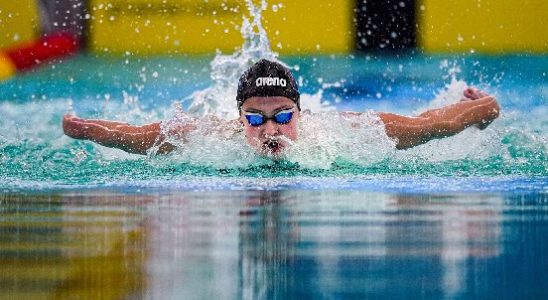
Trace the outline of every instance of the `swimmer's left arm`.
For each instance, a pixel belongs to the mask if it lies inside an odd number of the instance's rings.
[[[463,99],[461,102],[437,109],[425,112],[416,117],[410,117],[389,113],[378,113],[379,117],[384,124],[387,135],[397,141],[396,147],[399,149],[407,149],[427,142],[433,139],[448,137],[456,134],[471,126],[476,126],[481,129],[485,128],[495,119],[499,116],[500,107],[495,98],[475,89],[467,89],[464,94],[467,99]]]

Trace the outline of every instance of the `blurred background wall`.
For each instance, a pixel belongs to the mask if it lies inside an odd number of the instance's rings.
[[[548,0],[525,0],[521,1],[503,0],[421,0],[417,12],[419,22],[418,33],[418,44],[428,52],[452,52],[477,51],[489,53],[506,52],[531,52],[544,53],[548,52],[548,31],[546,24],[548,17]]]
[[[182,0],[174,1],[152,0],[90,0],[90,10],[93,17],[90,23],[90,50],[97,52],[130,53],[145,54],[170,53],[214,53],[216,49],[231,52],[242,45],[243,40],[239,30],[244,15],[250,18],[245,2],[240,0],[214,0],[202,1]],[[306,0],[292,0],[290,1],[278,1],[274,4],[270,4],[264,15],[263,25],[267,31],[273,50],[283,53],[333,53],[348,52],[352,50],[353,29],[352,24],[352,0],[317,1],[313,4]]]
[[[21,0],[17,1],[0,1],[0,48],[4,48],[22,42],[27,42],[36,38],[39,33],[39,20],[38,15],[39,11],[35,0]]]
[[[368,0],[280,0],[270,1],[264,15],[263,24],[268,34],[273,50],[283,54],[333,54],[374,51],[391,53],[402,50],[419,50],[429,52],[481,52],[490,53],[521,52],[548,53],[548,31],[544,26],[548,9],[548,1],[540,0],[511,1],[507,0],[388,0],[384,1]],[[224,52],[230,52],[239,47],[243,42],[239,29],[242,23],[242,16],[250,17],[244,0],[19,0],[0,2],[0,47],[4,48],[15,44],[34,39],[44,34],[61,31],[75,35],[87,51],[114,55],[135,54],[141,55],[172,54],[200,54],[212,53],[218,49]]]

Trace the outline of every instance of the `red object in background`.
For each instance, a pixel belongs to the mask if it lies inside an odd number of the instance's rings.
[[[65,33],[55,33],[43,37],[36,41],[21,45],[15,47],[4,51],[11,59],[16,68],[19,70],[27,69],[42,63],[53,59],[67,56],[74,53],[78,50],[78,44],[76,39],[72,35]]]

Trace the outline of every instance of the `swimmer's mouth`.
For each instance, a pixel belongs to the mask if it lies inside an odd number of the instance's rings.
[[[269,140],[263,143],[263,149],[268,153],[272,153],[272,154],[280,152],[282,148],[282,146],[278,141],[274,140]]]

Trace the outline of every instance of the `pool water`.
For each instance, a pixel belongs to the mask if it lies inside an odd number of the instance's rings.
[[[463,192],[441,193],[372,192],[361,190],[298,190],[294,189],[218,191],[121,191],[103,189],[80,191],[8,193],[1,196],[0,256],[2,268],[0,280],[4,297],[11,299],[76,298],[133,299],[284,299],[290,297],[309,299],[384,298],[391,299],[492,298],[515,299],[544,299],[548,294],[546,280],[548,265],[545,249],[548,244],[548,199],[545,191],[529,192]]]
[[[25,74],[1,85],[0,178],[0,256],[2,272],[0,276],[3,297],[22,299],[63,298],[236,299],[280,299],[290,297],[317,299],[360,298],[491,298],[538,299],[547,298],[548,261],[543,251],[548,245],[548,170],[546,146],[546,57],[529,56],[491,57],[472,56],[458,57],[284,57],[290,65],[299,65],[298,75],[304,78],[305,99],[322,98],[340,110],[383,110],[409,114],[455,96],[464,81],[495,93],[503,108],[503,115],[485,131],[470,129],[459,135],[405,151],[381,152],[378,160],[360,162],[344,156],[315,167],[299,165],[299,161],[265,162],[218,167],[202,156],[199,164],[173,156],[142,157],[63,137],[60,118],[70,107],[81,116],[120,119],[138,123],[170,118],[171,104],[209,86],[209,57],[199,58],[114,59],[79,56],[69,61]],[[144,82],[140,74],[150,77]]]
[[[302,142],[280,162],[254,156],[244,143],[214,135],[196,136],[191,144],[170,155],[139,156],[65,137],[60,126],[62,115],[68,112],[87,118],[107,118],[142,124],[159,120],[176,121],[181,108],[197,117],[212,113],[226,119],[236,115],[234,96],[238,71],[256,51],[210,57],[97,57],[83,54],[59,64],[52,64],[0,84],[0,285],[4,299],[80,298],[129,299],[281,299],[289,297],[308,299],[371,298],[486,298],[547,299],[548,260],[543,250],[548,246],[547,82],[548,56],[522,55],[505,56],[400,54],[395,56],[370,55],[285,57],[280,59],[293,68],[301,87],[303,106],[313,112],[301,123]],[[371,125],[357,131],[348,130],[333,110],[366,111],[364,122],[375,110],[411,114],[459,101],[463,89],[470,84],[496,95],[502,107],[502,116],[482,132],[472,127],[453,137],[434,141],[409,150],[396,150],[381,128]],[[257,51],[260,55],[273,56],[271,52]]]

